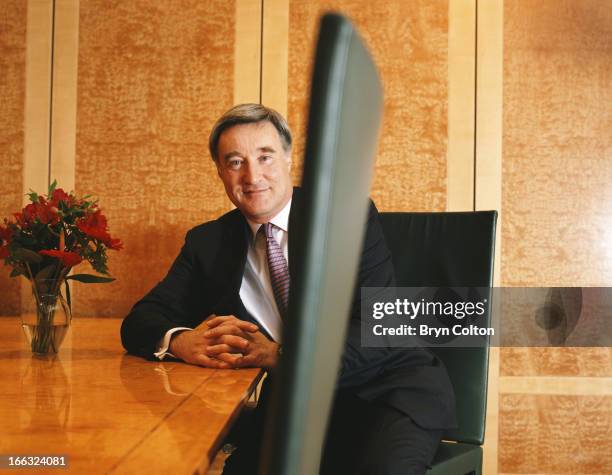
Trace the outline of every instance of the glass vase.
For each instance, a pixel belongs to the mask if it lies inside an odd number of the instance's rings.
[[[32,281],[32,299],[21,316],[22,324],[27,340],[33,353],[42,354],[57,353],[70,326],[72,317],[70,307],[61,293],[62,281],[42,279]]]

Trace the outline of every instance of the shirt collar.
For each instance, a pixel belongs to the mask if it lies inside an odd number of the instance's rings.
[[[279,228],[285,232],[288,232],[288,227],[289,217],[292,200],[291,198],[283,209],[275,216],[269,221],[269,222]],[[254,222],[246,218],[247,221],[252,233],[254,237],[262,224]]]

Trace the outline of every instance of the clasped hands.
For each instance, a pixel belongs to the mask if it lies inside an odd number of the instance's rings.
[[[241,320],[232,315],[222,316],[211,315],[193,330],[183,331],[173,336],[170,343],[169,350],[172,354],[186,362],[206,367],[223,369],[247,367],[260,367],[269,369],[275,367],[278,359],[278,344],[271,341],[260,331],[258,326],[253,323]]]

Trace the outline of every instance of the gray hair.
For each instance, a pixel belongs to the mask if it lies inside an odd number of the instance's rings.
[[[276,129],[279,135],[284,151],[287,152],[291,149],[292,141],[292,137],[290,129],[284,117],[276,111],[260,104],[250,103],[235,105],[220,117],[213,127],[209,137],[209,149],[212,159],[217,161],[218,157],[218,144],[222,133],[227,129],[235,125],[243,124],[256,123],[266,121],[270,122]]]

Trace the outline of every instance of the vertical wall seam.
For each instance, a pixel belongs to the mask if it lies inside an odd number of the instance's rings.
[[[283,115],[287,113],[287,88],[288,48],[289,36],[288,32],[289,16],[289,0],[263,0],[261,11],[261,82],[261,103],[273,108]]]
[[[234,74],[234,81],[233,104],[246,103],[260,103],[263,96],[262,83],[263,74],[262,69],[262,26],[263,22],[262,11],[264,0],[242,0],[235,2],[235,12],[236,16],[234,46],[234,60],[233,64]]]
[[[476,0],[449,0],[448,5],[448,122],[447,171],[447,190],[446,211],[473,211],[474,205],[475,115],[475,40]]]
[[[502,202],[502,157],[503,119],[502,115],[503,103],[503,46],[504,24],[503,20],[504,0],[477,0],[477,75],[476,146],[475,165],[476,169],[475,210],[497,210],[499,214],[495,243],[494,285],[499,287],[501,270],[502,236],[501,229],[503,217]],[[499,470],[500,442],[500,398],[499,385],[501,348],[490,348],[489,361],[486,424],[487,435],[484,442],[483,473],[497,474]]]
[[[259,103],[262,104],[263,94],[263,62],[264,40],[264,16],[265,0],[261,0],[260,17],[260,53],[259,57],[260,61],[259,70]]]
[[[474,123],[473,160],[473,202],[472,207],[473,211],[476,211],[477,181],[477,143],[478,127],[477,129],[478,109],[477,105],[478,103],[478,6],[479,0],[475,0],[475,26],[474,30],[475,34],[474,67],[474,104],[473,108],[474,114]]]
[[[54,79],[55,31],[56,0],[52,0],[51,29],[51,38],[50,61],[50,71],[49,114],[49,126],[48,130],[49,134],[48,147],[48,168],[47,185],[51,184],[52,137],[53,127],[53,101]]]
[[[28,203],[27,194],[28,190],[43,192],[48,187],[50,174],[48,169],[50,164],[50,108],[50,86],[52,47],[53,0],[27,0],[26,37],[24,130],[24,148],[22,178],[22,207]],[[20,286],[20,311],[25,310],[24,305],[31,300],[31,288],[24,279]]]

